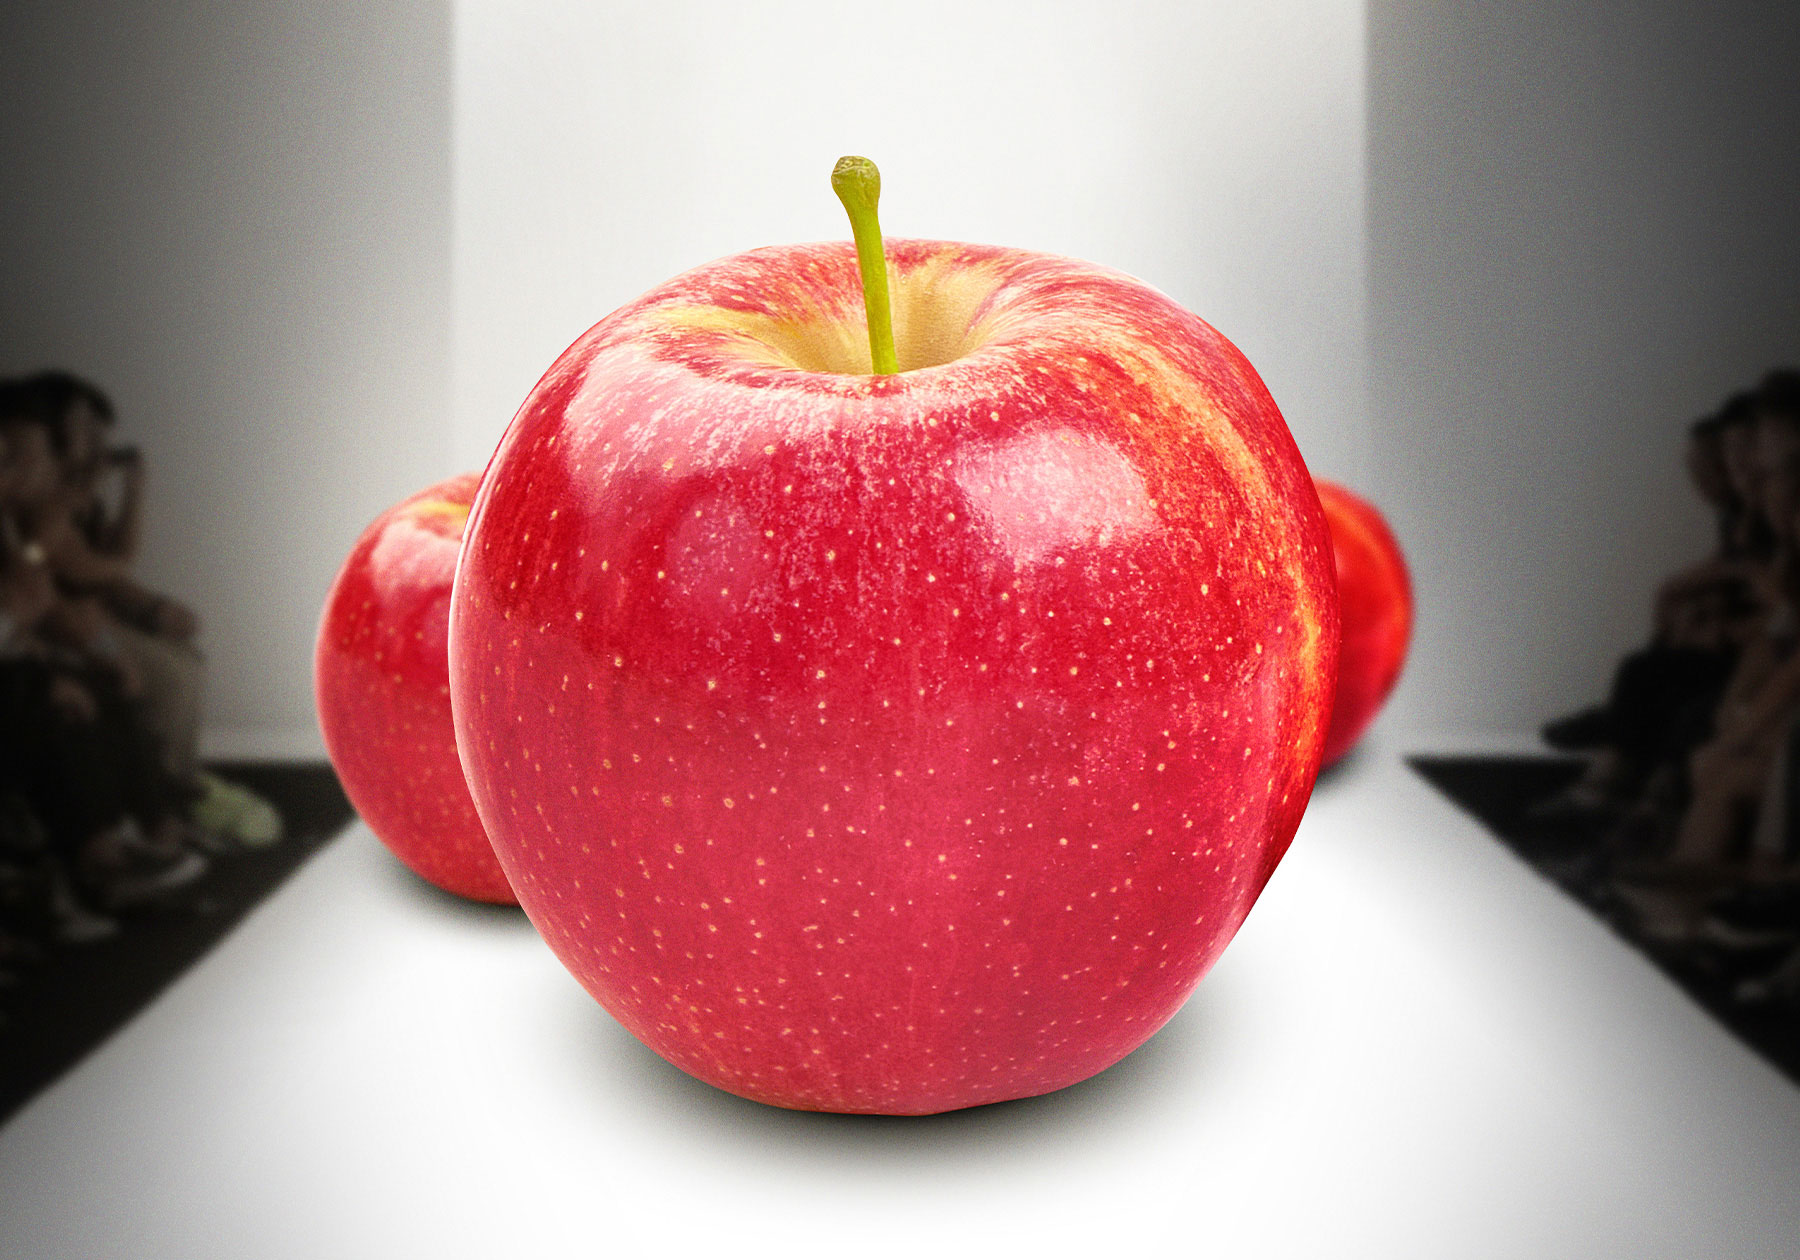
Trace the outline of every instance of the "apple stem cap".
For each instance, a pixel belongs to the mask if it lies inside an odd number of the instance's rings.
[[[877,212],[881,178],[875,164],[866,157],[846,156],[839,159],[831,173],[832,188],[844,206],[850,220],[861,278],[873,369],[876,374],[896,374],[898,369],[892,325],[887,273]]]

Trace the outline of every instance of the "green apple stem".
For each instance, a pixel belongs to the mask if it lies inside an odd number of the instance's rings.
[[[887,273],[877,212],[881,180],[876,165],[865,157],[847,156],[838,159],[831,176],[832,187],[844,206],[850,220],[861,278],[873,369],[876,374],[895,374],[898,369],[892,326]]]

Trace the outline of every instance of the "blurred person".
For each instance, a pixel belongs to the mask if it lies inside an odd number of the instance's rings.
[[[1754,410],[1746,393],[1690,426],[1685,462],[1694,487],[1716,514],[1719,538],[1713,553],[1663,583],[1655,598],[1651,643],[1622,660],[1605,703],[1549,724],[1543,734],[1552,747],[1589,754],[1588,768],[1571,786],[1531,810],[1535,820],[1618,820],[1608,842],[1613,850],[1645,850],[1664,840],[1686,805],[1688,757],[1712,736],[1714,713],[1746,647],[1756,641],[1780,600],[1772,563],[1773,539],[1758,504],[1745,496],[1762,494],[1761,466],[1747,463],[1744,455],[1754,452]]]
[[[1753,395],[1747,392],[1733,396],[1718,412],[1691,425],[1683,459],[1693,486],[1714,513],[1718,534],[1715,550],[1704,559],[1666,579],[1658,588],[1653,609],[1658,638],[1668,637],[1692,616],[1687,603],[1726,595],[1749,615],[1752,608],[1764,614],[1772,610],[1778,595],[1774,562],[1775,532],[1768,520],[1762,461],[1758,457],[1757,416]],[[1745,626],[1741,641],[1754,637],[1755,626]]]
[[[143,718],[157,736],[171,771],[184,777],[199,773],[198,747],[205,665],[193,643],[199,620],[183,604],[142,587],[131,574],[141,536],[143,461],[135,448],[110,448],[106,440],[114,420],[112,404],[98,389],[66,373],[45,372],[0,389],[0,407],[43,424],[58,468],[57,483],[35,504],[32,532],[61,588],[73,598],[83,600],[90,641],[99,635],[108,651],[123,662],[143,700]],[[113,476],[118,479],[116,504],[108,503]]]
[[[106,444],[115,417],[110,401],[95,387],[66,373],[47,372],[0,385],[0,414],[37,427],[47,439],[56,470],[54,481],[34,479],[27,509],[31,537],[67,599],[57,616],[56,628],[114,669],[128,695],[139,698],[138,721],[153,734],[168,772],[194,789],[193,820],[201,827],[200,840],[213,849],[268,844],[281,838],[280,815],[262,798],[203,769],[198,758],[205,662],[192,641],[199,621],[182,603],[142,587],[129,572],[140,542],[143,462],[135,448],[112,448]],[[111,476],[119,478],[117,503],[108,504]]]
[[[127,676],[71,646],[63,600],[42,551],[18,525],[21,515],[44,491],[47,435],[30,420],[0,413],[0,801],[5,801],[15,875],[38,877],[52,935],[69,942],[99,939],[117,930],[117,924],[96,910],[123,908],[190,883],[205,871],[205,860],[181,846],[181,796],[161,768],[154,747],[138,737],[128,710]]]
[[[1755,834],[1758,812],[1774,790],[1771,777],[1785,777],[1788,750],[1800,737],[1800,592],[1800,373],[1782,371],[1766,377],[1754,400],[1757,509],[1773,540],[1771,567],[1778,603],[1764,630],[1745,646],[1718,706],[1712,736],[1690,757],[1691,798],[1668,859],[1674,867],[1693,870],[1721,867]],[[1786,837],[1771,841],[1766,830],[1764,843],[1743,856],[1759,873],[1780,867],[1786,858]]]
[[[52,421],[52,442],[61,463],[73,538],[64,542],[66,553],[59,561],[59,576],[70,582],[89,582],[106,600],[111,610],[126,622],[148,633],[183,644],[196,639],[200,623],[191,609],[171,597],[153,592],[139,585],[129,573],[139,554],[145,464],[138,448],[108,444],[115,416],[111,403],[97,388],[65,373],[42,373],[21,383],[38,395],[36,404]],[[116,477],[117,502],[110,499]]]

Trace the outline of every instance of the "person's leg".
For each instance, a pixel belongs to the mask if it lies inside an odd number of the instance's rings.
[[[1760,799],[1749,843],[1749,862],[1751,875],[1761,878],[1774,878],[1780,874],[1791,852],[1791,838],[1796,827],[1794,809],[1797,803],[1795,778],[1800,769],[1800,720],[1791,722],[1781,738]]]
[[[124,818],[123,802],[94,747],[91,720],[58,703],[56,670],[39,660],[12,661],[2,672],[10,727],[0,754],[16,792],[16,799],[36,827],[38,852],[31,868],[51,936],[62,943],[85,943],[110,937],[119,931],[118,923],[90,906],[78,890],[76,876],[90,847]]]
[[[144,834],[167,818],[178,817],[178,803],[155,742],[136,724],[134,710],[104,673],[93,672],[79,679],[92,697],[93,715],[79,720],[67,716],[53,725],[45,778],[54,796],[50,809],[72,849],[67,864],[94,902],[107,909],[123,909],[195,881],[208,869],[205,859],[177,845],[158,848]]]
[[[141,721],[159,743],[165,768],[179,778],[190,778],[199,771],[199,741],[204,683],[204,661],[192,647],[127,625],[119,625],[114,631],[121,651],[142,681]]]
[[[1735,750],[1696,757],[1689,805],[1678,829],[1669,860],[1673,866],[1707,867],[1720,865],[1744,833],[1750,815],[1763,790],[1769,771],[1769,750]]]

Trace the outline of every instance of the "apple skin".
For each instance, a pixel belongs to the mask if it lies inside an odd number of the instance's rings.
[[[918,1115],[1049,1092],[1103,1071],[1170,1019],[1237,929],[1293,837],[1318,770],[1339,637],[1330,543],[1313,485],[1273,401],[1243,355],[1203,321],[1138,281],[1086,263],[993,247],[889,240],[900,374],[872,377],[854,256],[847,243],[757,249],[681,275],[604,319],[567,350],[522,404],[484,476],[456,579],[449,657],[458,744],[477,806],[525,912],[587,991],[649,1048],[696,1077],[744,1097],[795,1109]]]
[[[1361,738],[1396,685],[1407,655],[1414,612],[1409,572],[1402,552],[1386,520],[1373,504],[1340,485],[1322,479],[1315,482],[1332,536],[1340,601],[1341,642],[1336,695],[1323,758],[1328,766],[1345,756]]]
[[[436,484],[383,512],[358,539],[329,590],[315,647],[314,676],[316,705],[327,752],[351,802],[372,831],[410,869],[439,888],[469,899],[510,904],[516,901],[494,854],[464,781],[456,750],[448,687],[447,636],[450,599],[457,555],[479,478],[470,473]]]

